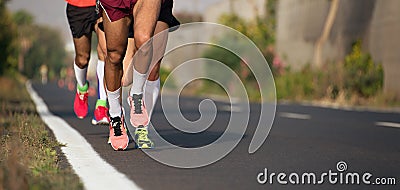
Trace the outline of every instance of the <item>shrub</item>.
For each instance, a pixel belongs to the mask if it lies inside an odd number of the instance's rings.
[[[369,97],[375,95],[382,89],[383,83],[383,69],[381,64],[376,64],[372,59],[370,54],[363,53],[361,49],[361,42],[357,41],[353,46],[352,51],[349,55],[346,56],[344,66],[345,79],[344,82],[344,88],[349,91],[357,94],[363,97]]]

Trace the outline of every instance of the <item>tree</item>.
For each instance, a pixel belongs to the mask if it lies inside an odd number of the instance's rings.
[[[59,72],[64,64],[64,62],[66,55],[64,43],[58,31],[48,27],[35,25],[31,29],[34,36],[34,40],[32,41],[32,45],[30,49],[26,52],[25,59],[25,64],[24,73],[27,77],[31,78],[38,77],[39,72],[39,67],[43,64],[47,65],[49,69],[49,74],[54,74]]]
[[[31,14],[24,10],[20,10],[15,13],[14,12],[13,19],[16,24],[17,24],[18,28],[18,36],[19,46],[18,65],[18,70],[19,72],[23,72],[24,68],[24,60],[26,52],[28,51],[32,44],[33,36],[32,34],[31,36],[31,32],[29,32],[32,27],[33,23],[33,17]]]
[[[66,55],[64,43],[60,35],[59,31],[48,27],[35,24],[33,16],[29,12],[21,10],[14,13],[13,18],[14,23],[18,26],[18,43],[19,47],[18,66],[19,71],[29,78],[39,77],[39,69],[41,65],[45,65],[48,67],[49,75],[59,73],[64,62]]]
[[[18,52],[16,46],[15,42],[16,36],[16,28],[12,21],[11,17],[6,7],[6,4],[8,0],[0,0],[0,55],[0,75],[4,74],[7,70],[11,70],[16,67],[17,61],[16,57]]]
[[[330,34],[338,11],[340,0],[331,0],[331,3],[328,15],[326,20],[324,26],[322,33],[320,37],[316,42],[314,52],[314,57],[313,59],[316,67],[321,67],[322,65],[322,52],[323,46],[328,38]]]

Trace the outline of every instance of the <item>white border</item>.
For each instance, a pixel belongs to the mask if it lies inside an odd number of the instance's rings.
[[[85,188],[89,190],[98,190],[105,189],[103,190],[118,189],[129,189],[136,190],[141,188],[126,176],[118,171],[99,156],[99,155],[79,132],[74,129],[66,122],[62,119],[50,113],[46,105],[42,99],[33,89],[29,80],[26,84],[26,88],[35,104],[37,111],[41,118],[53,132],[58,142],[67,145],[61,148],[62,152],[64,153],[68,161],[71,165],[73,169],[80,178]]]

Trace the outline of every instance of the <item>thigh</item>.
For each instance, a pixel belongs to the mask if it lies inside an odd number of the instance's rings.
[[[79,59],[85,59],[89,58],[91,49],[91,33],[82,36],[78,38],[73,38],[73,40],[75,48],[76,58]]]
[[[105,57],[107,53],[106,45],[106,41],[104,31],[100,29],[99,25],[103,25],[102,17],[101,19],[100,17],[96,25],[95,29],[97,36],[98,41],[97,50],[98,56],[100,60],[104,60]]]
[[[156,25],[154,37],[153,46],[153,55],[152,64],[150,67],[151,71],[149,75],[148,79],[152,81],[157,80],[159,77],[159,73],[161,61],[164,55],[167,43],[168,37],[168,28],[169,28],[168,24],[164,22],[158,21]]]
[[[155,43],[155,46],[158,46],[156,50],[161,52],[164,53],[168,38],[168,32],[169,34],[168,28],[169,30],[169,25],[166,23],[161,21],[157,21],[157,23],[155,29],[154,35],[156,36],[157,43]]]
[[[159,21],[158,20],[155,29],[153,40],[153,60],[154,64],[156,64],[161,60],[164,55],[167,43],[168,37],[168,29],[169,27],[167,23]]]
[[[133,57],[135,53],[135,43],[133,38],[128,38],[128,43],[127,47],[126,52],[123,63],[124,72],[127,71],[131,71],[133,63],[132,65],[132,63]]]
[[[140,33],[139,35],[153,36],[160,10],[161,6],[161,0],[138,0],[136,4],[135,5],[133,14],[134,16],[134,24],[135,38],[137,38],[136,34]]]
[[[126,49],[128,40],[127,35],[128,37],[128,28],[131,19],[128,17],[124,17],[120,19],[112,22],[108,19],[103,19],[104,31],[105,32],[106,46],[108,52],[114,52],[116,51],[125,54]],[[103,18],[107,18],[107,16],[103,10]]]

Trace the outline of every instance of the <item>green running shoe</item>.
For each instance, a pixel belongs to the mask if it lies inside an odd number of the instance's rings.
[[[139,149],[149,149],[153,148],[154,144],[153,143],[148,137],[148,129],[141,125],[136,129],[135,134],[135,138],[134,138],[137,145]]]

